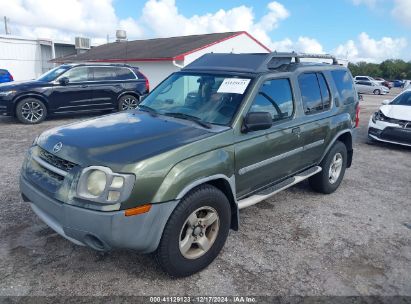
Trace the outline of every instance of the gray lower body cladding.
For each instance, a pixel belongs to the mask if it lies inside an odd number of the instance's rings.
[[[158,245],[165,225],[168,219],[178,202],[178,200],[160,204],[153,204],[149,212],[143,214],[132,216],[125,216],[123,211],[105,212],[86,209],[62,203],[54,199],[49,197],[30,184],[26,178],[20,177],[20,189],[22,194],[30,203],[33,210],[41,219],[45,223],[59,234],[69,240],[79,245],[86,245],[96,250],[107,251],[116,248],[121,248],[132,249],[144,253],[148,253],[154,251]]]

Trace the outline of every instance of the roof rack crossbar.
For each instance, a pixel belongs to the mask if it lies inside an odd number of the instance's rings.
[[[262,67],[266,66],[269,69],[275,69],[285,64],[290,64],[294,57],[295,63],[300,63],[302,58],[308,58],[327,59],[331,59],[333,65],[338,65],[338,62],[334,55],[326,54],[308,54],[292,52],[273,52],[268,55],[267,58],[262,65]]]

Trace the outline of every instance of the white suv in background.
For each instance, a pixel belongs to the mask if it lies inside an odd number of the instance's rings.
[[[372,115],[369,121],[368,132],[368,137],[371,142],[378,141],[402,145],[411,147],[411,88],[404,91],[391,101],[389,100],[385,100],[379,110]]]

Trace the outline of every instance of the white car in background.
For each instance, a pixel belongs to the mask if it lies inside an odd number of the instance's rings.
[[[379,110],[372,115],[369,121],[368,132],[368,137],[371,142],[378,141],[402,145],[411,147],[411,89],[405,90],[391,101],[389,100],[385,100]]]
[[[366,80],[368,81],[362,80],[355,81],[355,86],[358,93],[363,94],[367,94],[384,95],[388,93],[389,93],[389,89],[381,84],[374,81]]]

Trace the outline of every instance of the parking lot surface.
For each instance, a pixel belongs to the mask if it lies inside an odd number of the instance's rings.
[[[11,118],[0,117],[0,296],[23,295],[275,295],[411,295],[411,149],[387,144],[366,144],[366,128],[369,117],[379,106],[384,99],[391,98],[399,90],[392,90],[391,96],[374,96],[366,95],[361,103],[361,124],[355,141],[353,166],[348,170],[339,189],[331,195],[324,195],[313,192],[306,181],[282,192],[270,199],[241,211],[241,226],[238,232],[231,231],[226,244],[218,258],[205,270],[190,277],[176,280],[162,273],[151,256],[128,251],[115,251],[108,253],[99,253],[87,248],[75,245],[61,237],[41,222],[20,197],[18,183],[19,172],[25,153],[35,136],[49,128],[81,120],[88,117],[50,119],[39,125],[32,126],[22,125]]]

